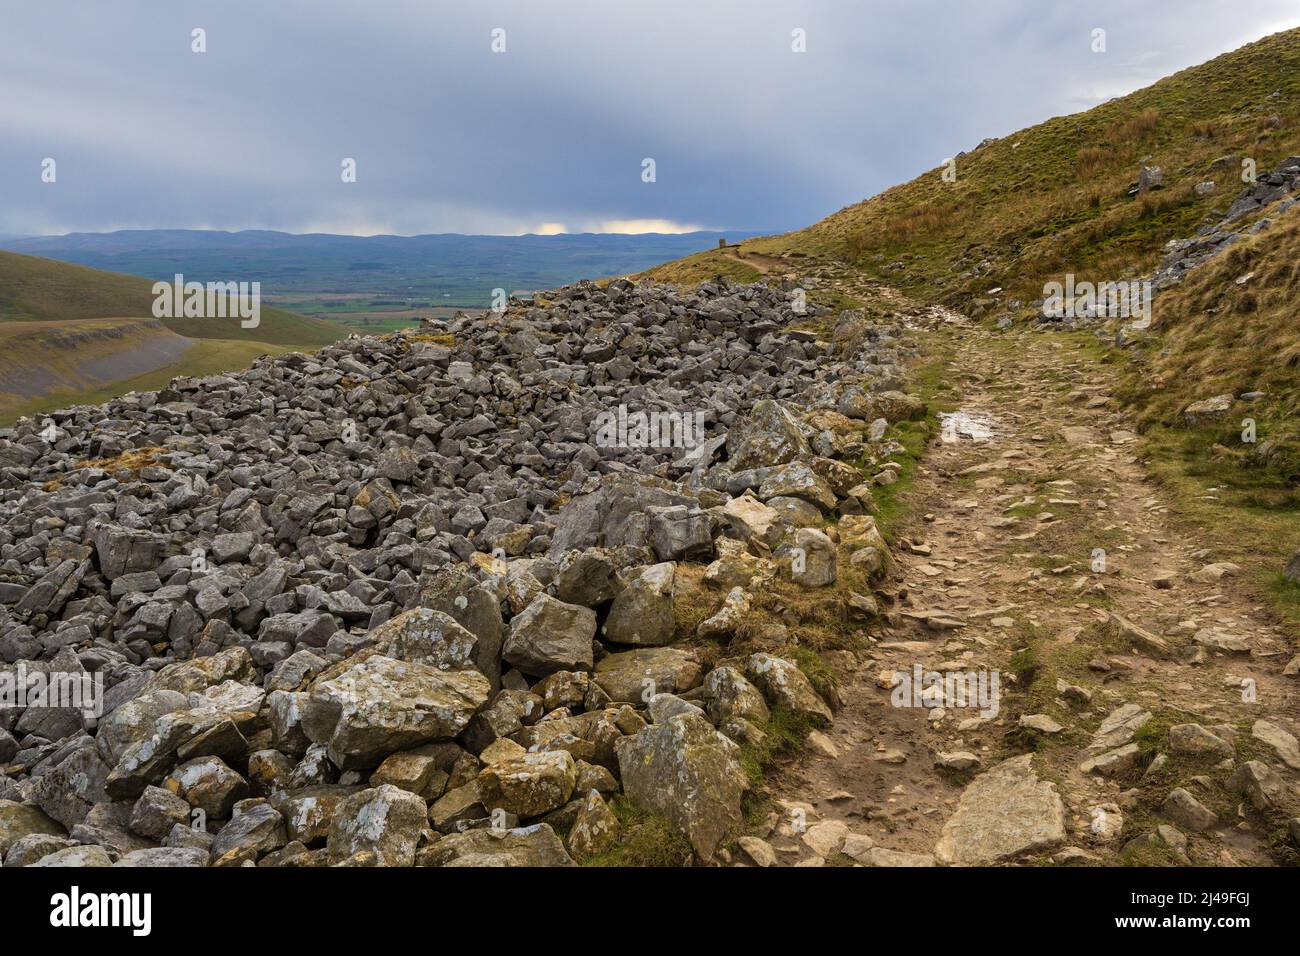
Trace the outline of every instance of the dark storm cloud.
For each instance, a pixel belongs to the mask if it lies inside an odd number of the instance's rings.
[[[1090,106],[1299,21],[1293,0],[1181,0],[1177,2],[1006,0],[927,2],[619,0],[445,3],[434,0],[114,0],[7,3],[0,50],[0,233],[24,234],[137,227],[267,228],[348,232],[518,232],[563,226],[571,231],[636,228],[636,221],[771,231],[796,227],[931,167],[984,138]],[[358,161],[358,182],[340,182],[340,162],[347,156]],[[190,52],[194,27],[207,30],[207,53]],[[57,183],[41,183],[41,160],[57,161]],[[1107,52],[1091,52],[1093,29],[1107,30]],[[490,51],[492,29],[505,29],[506,53]],[[793,29],[806,30],[807,53],[791,52]],[[657,182],[640,180],[645,157],[656,161]]]

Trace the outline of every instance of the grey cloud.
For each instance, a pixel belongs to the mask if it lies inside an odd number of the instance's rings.
[[[352,232],[515,232],[557,222],[579,230],[613,220],[655,219],[732,229],[777,230],[796,227],[938,164],[945,156],[1052,115],[1077,111],[1299,21],[1291,0],[1067,3],[1036,0],[837,2],[536,0],[471,4],[406,0],[228,0],[182,4],[157,0],[45,0],[7,10],[0,51],[0,233],[32,233],[140,227],[323,229]],[[58,161],[58,183],[40,183],[40,161],[49,155]],[[494,56],[488,46],[493,27],[505,28],[509,52]],[[1108,53],[1093,55],[1088,44],[1094,27],[1107,29]],[[358,159],[359,182],[339,182],[342,158]],[[207,29],[208,53],[190,52],[190,30]],[[790,30],[807,30],[808,53],[790,52]],[[656,159],[658,182],[640,180],[642,158]]]

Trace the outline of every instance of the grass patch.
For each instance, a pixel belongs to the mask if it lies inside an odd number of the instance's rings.
[[[764,771],[779,758],[793,755],[802,752],[808,732],[819,728],[815,720],[807,715],[797,714],[783,707],[778,706],[772,709],[770,722],[764,727],[764,738],[760,743],[741,745],[740,760],[752,786],[745,800],[764,798]]]
[[[620,822],[620,832],[617,842],[605,852],[593,855],[580,861],[582,865],[594,867],[674,867],[691,866],[693,858],[693,851],[685,835],[661,815],[634,805],[622,793],[611,797],[608,805]]]

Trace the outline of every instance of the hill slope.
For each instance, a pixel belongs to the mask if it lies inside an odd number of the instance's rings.
[[[0,422],[78,402],[103,400],[133,388],[158,388],[174,376],[242,369],[258,355],[294,349],[317,349],[345,337],[348,331],[332,323],[263,305],[258,328],[243,329],[237,319],[153,318],[152,281],[26,255],[0,252]]]
[[[152,317],[153,283],[148,279],[108,272],[45,258],[0,251],[0,322],[31,321],[62,321],[126,316]],[[167,318],[161,320],[169,330],[187,337],[249,340],[280,345],[313,348],[327,345],[347,335],[347,330],[329,322],[262,305],[260,326],[243,330],[235,320]]]
[[[1043,284],[1065,272],[1116,280],[1148,272],[1168,240],[1192,235],[1202,223],[1219,219],[1242,185],[1240,159],[1253,158],[1260,175],[1300,149],[1300,29],[1276,34],[1079,114],[1057,117],[957,156],[955,182],[944,181],[941,167],[842,210],[801,231],[742,242],[738,253],[840,261],[928,301],[992,308],[1041,298]],[[736,252],[709,251],[649,271],[649,275],[671,281],[693,281],[736,269]],[[1128,194],[1144,166],[1161,167],[1164,187],[1135,197]],[[1196,185],[1213,180],[1215,189],[1198,195]],[[996,298],[985,294],[997,286],[1005,291]]]

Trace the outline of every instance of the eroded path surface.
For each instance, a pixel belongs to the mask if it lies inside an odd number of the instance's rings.
[[[1280,858],[1288,820],[1295,817],[1300,761],[1295,647],[1209,542],[1177,530],[1161,493],[1136,456],[1139,443],[1110,395],[1112,371],[1090,359],[1077,341],[1049,333],[998,334],[949,313],[939,329],[924,333],[928,352],[948,354],[957,415],[928,447],[907,496],[915,512],[895,534],[895,601],[863,651],[832,655],[843,676],[844,704],[827,736],[777,780],[781,821],[768,838],[788,866],[856,861],[873,865],[990,862],[1268,864]],[[897,706],[891,684],[920,673],[999,675],[998,706]]]

